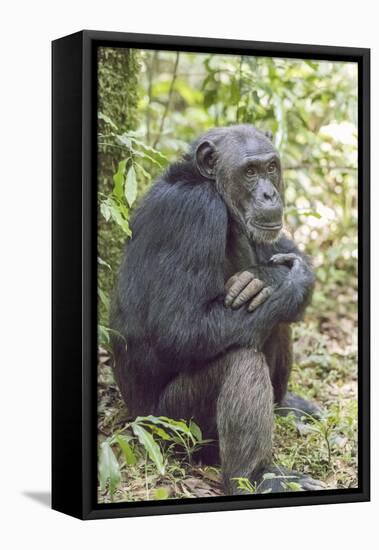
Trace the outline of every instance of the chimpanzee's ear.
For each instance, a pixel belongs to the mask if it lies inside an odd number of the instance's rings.
[[[217,159],[217,155],[216,148],[213,142],[209,140],[205,140],[200,143],[197,147],[195,154],[195,159],[197,167],[201,175],[208,179],[214,180],[216,172],[215,170]]]
[[[264,134],[270,141],[273,141],[273,135],[272,131],[268,130],[269,131],[265,131]]]

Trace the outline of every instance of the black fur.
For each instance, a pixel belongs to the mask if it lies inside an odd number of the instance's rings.
[[[160,414],[178,418],[194,417],[207,436],[219,440],[226,492],[237,492],[231,477],[245,475],[256,481],[266,468],[270,472],[273,388],[277,404],[285,397],[292,356],[289,324],[301,316],[310,298],[314,278],[308,263],[305,259],[296,267],[270,264],[271,256],[280,253],[300,253],[292,241],[283,236],[274,242],[252,242],[234,218],[228,203],[227,182],[216,182],[201,175],[196,165],[196,147],[192,146],[191,151],[181,162],[171,165],[165,174],[154,184],[141,203],[132,220],[132,237],[128,243],[115,294],[111,319],[111,327],[123,336],[113,339],[116,373],[119,385],[131,415]],[[273,287],[272,295],[252,313],[244,307],[234,310],[224,306],[225,282],[234,273],[251,268],[258,278]],[[245,126],[222,129],[223,147],[229,147],[225,140],[238,134],[238,127],[248,132]],[[251,126],[255,140],[263,139]]]

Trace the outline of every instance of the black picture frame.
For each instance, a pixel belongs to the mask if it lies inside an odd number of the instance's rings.
[[[370,50],[361,48],[276,43],[94,31],[85,30],[52,42],[52,83],[53,105],[52,110],[53,252],[52,403],[52,508],[81,519],[113,518],[117,517],[306,505],[366,501],[370,499],[370,210]],[[96,241],[97,237],[96,202],[96,49],[100,46],[119,46],[135,48],[273,56],[321,60],[352,61],[358,64],[359,151],[358,156],[359,212],[359,289],[358,312],[359,372],[358,376],[359,428],[358,447],[359,481],[357,489],[329,490],[304,493],[267,494],[241,497],[218,497],[155,502],[136,502],[117,504],[97,504],[96,371],[97,316],[96,305]]]

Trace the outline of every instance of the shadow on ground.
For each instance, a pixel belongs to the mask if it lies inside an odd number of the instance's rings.
[[[44,506],[50,507],[51,505],[51,493],[47,491],[24,491],[22,494],[27,497]]]

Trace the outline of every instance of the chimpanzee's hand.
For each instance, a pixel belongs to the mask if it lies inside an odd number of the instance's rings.
[[[288,275],[291,279],[293,279],[300,284],[308,285],[314,283],[314,276],[310,267],[307,263],[305,259],[300,255],[295,253],[280,253],[273,255],[270,259],[270,263],[274,265],[285,265],[290,268]]]
[[[263,282],[254,276],[254,274],[248,271],[242,271],[232,276],[225,284],[226,295],[224,303],[226,307],[230,307],[236,309],[248,302],[250,302],[247,308],[249,312],[253,311],[271,295],[273,290],[270,286],[266,286]]]
[[[280,253],[273,255],[270,259],[270,263],[277,265],[285,265],[291,268],[300,267],[300,264],[305,263],[303,259],[300,255],[293,253]]]

